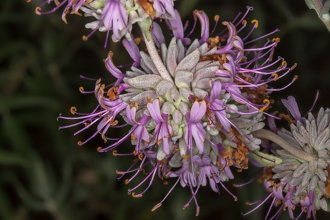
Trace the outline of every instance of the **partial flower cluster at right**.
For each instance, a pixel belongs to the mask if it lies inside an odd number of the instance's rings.
[[[282,163],[265,169],[264,180],[265,189],[270,193],[262,203],[273,197],[272,202],[266,217],[267,218],[274,207],[279,207],[273,217],[278,216],[282,210],[288,210],[290,218],[295,219],[299,219],[305,212],[308,218],[315,217],[317,210],[322,209],[329,212],[330,183],[330,109],[321,108],[316,115],[308,112],[307,117],[302,116],[294,97],[290,96],[282,101],[291,114],[282,116],[290,123],[290,130],[284,129],[278,129],[271,120],[270,127],[278,136],[277,141],[280,144],[272,144],[273,154],[281,159]],[[295,217],[294,213],[294,209],[301,209]],[[285,144],[292,146],[286,150]]]

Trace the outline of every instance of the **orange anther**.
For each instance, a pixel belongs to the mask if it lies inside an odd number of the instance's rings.
[[[268,106],[269,108],[270,102],[268,99],[264,99],[263,103],[267,104],[266,105],[262,107],[259,111],[259,112],[263,112]]]
[[[259,22],[257,19],[254,19],[250,22],[253,24],[254,23],[255,24],[255,28],[258,28]]]
[[[73,105],[70,109],[70,113],[73,115],[75,115],[77,110],[78,109],[74,106]]]
[[[83,35],[82,38],[82,40],[86,42],[87,40],[88,42],[88,37],[85,35]]]
[[[277,73],[273,73],[272,76],[274,76],[274,81],[277,81],[278,77],[279,77]]]
[[[160,203],[156,205],[151,209],[152,212],[156,210],[157,209],[162,206],[162,203]]]
[[[134,191],[132,194],[133,199],[134,198],[139,198],[143,196],[144,195],[140,194],[135,195]]]
[[[40,10],[41,12],[41,8],[39,6],[35,8],[35,12],[37,15],[41,15]]]

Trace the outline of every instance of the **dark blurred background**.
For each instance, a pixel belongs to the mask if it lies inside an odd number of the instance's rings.
[[[34,12],[35,6],[43,1],[33,1],[28,4],[24,1],[2,0],[0,4],[0,170],[0,219],[9,220],[48,219],[60,220],[73,219],[167,219],[242,219],[241,213],[252,209],[244,203],[265,197],[262,184],[256,183],[237,190],[226,184],[240,199],[236,203],[225,191],[220,195],[215,194],[207,187],[202,188],[197,195],[201,208],[200,217],[194,218],[195,208],[193,204],[184,212],[181,207],[190,199],[190,190],[177,187],[160,209],[154,212],[150,211],[153,206],[160,201],[170,188],[155,180],[152,188],[139,200],[127,195],[128,186],[122,181],[116,181],[115,169],[124,170],[130,165],[131,159],[113,157],[111,153],[99,154],[95,148],[101,144],[98,140],[92,141],[81,147],[77,147],[77,141],[84,140],[91,135],[88,131],[75,137],[71,135],[76,129],[58,130],[58,126],[66,122],[56,120],[59,113],[70,115],[69,108],[76,105],[80,112],[90,112],[96,104],[93,95],[81,95],[78,90],[79,86],[83,86],[87,89],[93,89],[93,83],[79,78],[80,74],[94,78],[109,76],[101,59],[106,57],[109,50],[114,51],[116,64],[126,64],[127,54],[120,52],[120,45],[113,44],[105,50],[103,44],[105,35],[97,33],[87,43],[81,40],[81,36],[90,32],[84,28],[87,18],[75,16],[68,16],[69,25],[64,24],[60,18],[61,11],[47,16],[37,16]],[[275,54],[285,58],[290,66],[297,61],[298,67],[284,80],[280,80],[276,86],[284,86],[295,75],[300,76],[291,88],[273,95],[276,100],[275,107],[281,110],[280,99],[291,95],[295,95],[303,111],[307,111],[312,104],[317,90],[321,93],[315,109],[321,106],[329,107],[330,73],[330,34],[318,18],[315,12],[308,9],[303,0],[288,1],[284,0],[177,0],[177,5],[182,14],[182,19],[189,19],[193,9],[201,9],[207,12],[211,18],[220,13],[222,20],[231,20],[239,11],[245,11],[246,4],[253,6],[254,10],[249,16],[250,20],[257,18],[260,24],[254,36],[259,36],[279,27],[282,31],[275,35],[282,38]],[[245,171],[235,179],[235,184],[250,180],[248,176],[254,175],[256,170]],[[244,219],[262,219],[269,203]],[[321,211],[317,213],[318,219],[329,219],[330,214]],[[288,215],[284,212],[279,219],[287,219]]]

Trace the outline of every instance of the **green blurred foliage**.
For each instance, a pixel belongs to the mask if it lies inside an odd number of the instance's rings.
[[[116,181],[115,169],[123,170],[130,165],[131,159],[113,157],[110,153],[101,155],[94,149],[102,143],[97,140],[90,142],[81,148],[76,145],[77,141],[86,139],[92,133],[86,132],[76,137],[71,136],[75,129],[58,131],[58,126],[64,122],[57,122],[56,118],[60,112],[68,116],[70,105],[76,106],[83,112],[89,112],[95,104],[93,97],[80,94],[77,89],[82,85],[87,89],[93,89],[93,85],[88,81],[79,78],[80,74],[93,78],[109,76],[102,61],[110,49],[114,52],[116,63],[126,63],[127,54],[122,54],[120,45],[114,43],[106,51],[103,47],[104,35],[97,33],[87,43],[81,40],[82,35],[89,32],[83,28],[86,19],[76,16],[68,16],[69,25],[65,25],[60,19],[60,12],[47,16],[40,17],[34,14],[34,7],[42,1],[33,1],[29,5],[23,1],[1,0],[0,5],[0,124],[1,128],[0,139],[0,219],[16,220],[35,219],[54,219],[58,220],[73,219],[193,219],[195,209],[193,204],[183,212],[182,207],[190,197],[190,191],[177,187],[161,208],[154,212],[149,211],[164,196],[171,186],[165,186],[157,180],[143,198],[135,199],[127,195],[128,186],[122,181]],[[177,4],[182,13],[182,19],[190,19],[191,11],[197,8],[206,11],[211,16],[219,13],[223,19],[231,19],[240,11],[244,11],[246,5],[252,5],[255,9],[248,17],[259,19],[259,27],[254,36],[259,36],[279,27],[281,40],[276,53],[286,58],[289,64],[298,63],[296,70],[282,82],[278,82],[277,86],[285,85],[296,73],[300,79],[288,90],[275,94],[276,105],[281,110],[279,98],[295,95],[303,110],[308,110],[314,100],[316,91],[320,90],[320,98],[316,107],[324,106],[329,107],[330,63],[330,47],[329,34],[315,13],[307,8],[304,1],[264,0],[178,0]],[[243,203],[265,197],[261,184],[256,183],[241,189],[234,189],[228,183],[227,186],[241,199],[236,203],[225,191],[219,196],[207,188],[201,189],[198,196],[201,210],[199,219],[242,219],[241,213],[251,209]],[[248,175],[253,176],[257,171],[253,169],[239,174],[235,182],[239,183],[249,180]],[[265,208],[261,208],[244,219],[263,219]],[[317,214],[320,219],[330,216],[322,212]],[[283,214],[279,219],[287,219],[287,215]]]

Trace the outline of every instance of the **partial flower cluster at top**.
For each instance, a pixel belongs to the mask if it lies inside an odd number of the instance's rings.
[[[69,14],[83,15],[87,17],[93,17],[95,20],[86,24],[86,28],[93,30],[89,35],[82,37],[86,40],[96,31],[107,32],[108,37],[110,30],[112,33],[112,39],[114,42],[119,41],[123,36],[131,40],[131,31],[134,24],[138,22],[143,22],[155,18],[161,18],[165,19],[173,17],[175,16],[173,0],[154,0],[150,1],[144,0],[61,0],[63,1],[55,0],[45,0],[41,5],[36,8],[36,14],[41,15],[49,14],[54,12],[63,7],[62,20],[67,24],[67,20],[66,16]],[[55,5],[55,7],[50,10],[45,9],[47,5]]]
[[[85,91],[82,86],[80,91],[87,94],[94,93],[98,104],[91,113],[80,113],[75,106],[71,108],[72,117],[61,116],[57,118],[75,122],[59,129],[81,126],[74,136],[88,129],[95,129],[92,135],[77,145],[83,145],[99,135],[104,141],[106,146],[97,148],[99,152],[112,151],[114,156],[133,156],[133,164],[125,171],[116,171],[120,178],[127,177],[124,183],[129,184],[139,175],[145,176],[142,181],[127,191],[135,198],[143,196],[157,177],[166,183],[172,182],[173,186],[161,201],[152,208],[152,212],[162,205],[175,187],[181,186],[189,189],[192,197],[182,206],[184,210],[194,200],[197,216],[200,210],[197,199],[197,193],[201,186],[209,185],[214,192],[225,191],[237,200],[236,196],[225,187],[226,182],[235,178],[233,171],[240,172],[248,168],[250,164],[265,167],[268,175],[264,175],[265,185],[270,194],[257,208],[270,198],[275,197],[266,216],[267,219],[273,206],[280,206],[280,210],[288,208],[291,218],[295,217],[292,210],[296,207],[301,207],[302,211],[298,217],[305,211],[308,217],[315,216],[315,211],[319,209],[328,210],[326,199],[329,195],[329,134],[328,111],[321,110],[316,118],[310,114],[307,119],[302,117],[291,99],[283,101],[295,117],[290,132],[270,126],[275,132],[265,129],[265,121],[267,117],[272,121],[280,118],[267,112],[274,102],[271,96],[272,92],[284,90],[296,80],[298,76],[293,76],[291,82],[280,88],[276,87],[276,81],[287,75],[296,65],[288,66],[283,57],[274,57],[274,51],[280,39],[273,36],[278,30],[251,40],[251,35],[258,26],[258,20],[247,21],[246,17],[253,7],[248,7],[244,13],[240,13],[231,21],[221,21],[217,14],[212,25],[205,12],[197,10],[193,11],[193,24],[183,23],[172,0],[124,0],[52,1],[48,0],[35,9],[37,14],[52,13],[63,6],[62,18],[66,23],[66,15],[70,13],[79,14],[95,18],[85,26],[93,30],[85,39],[98,30],[112,34],[112,41],[121,41],[132,59],[131,65],[123,67],[116,66],[111,58],[115,55],[112,51],[104,61],[107,69],[114,78],[113,82],[101,79],[95,80],[95,91]],[[128,127],[128,132],[122,137],[113,137],[112,130]],[[138,35],[132,33],[132,27],[135,23],[141,30]],[[56,4],[54,8],[48,11],[44,7],[51,4]],[[196,39],[192,37],[196,32],[201,35]],[[130,140],[131,145],[123,145]],[[279,212],[272,217],[277,217]]]

